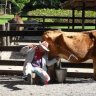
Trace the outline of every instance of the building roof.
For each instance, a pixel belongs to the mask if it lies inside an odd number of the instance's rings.
[[[96,8],[96,0],[69,0],[65,1],[65,2],[60,4],[61,8],[67,9],[71,9],[74,8],[78,10],[82,10],[80,9],[84,8],[85,5],[85,10],[95,10]]]

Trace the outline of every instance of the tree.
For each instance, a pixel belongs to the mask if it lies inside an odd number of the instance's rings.
[[[33,8],[58,8],[60,1],[61,0],[30,0],[30,2],[31,3],[27,4]]]
[[[5,4],[5,7],[4,10],[5,8],[4,13],[6,14],[7,5],[9,0],[0,0],[2,1],[0,2]]]
[[[30,0],[10,0],[10,2],[14,5],[14,9],[16,13],[21,12],[24,7],[26,3],[30,2]]]

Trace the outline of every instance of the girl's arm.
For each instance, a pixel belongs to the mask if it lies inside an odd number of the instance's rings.
[[[58,60],[61,58],[57,57],[53,59],[47,61],[47,66],[49,66],[53,65],[58,62]]]
[[[21,48],[20,53],[21,53],[25,55],[31,50],[37,47],[38,46],[31,44],[33,45],[28,45]]]

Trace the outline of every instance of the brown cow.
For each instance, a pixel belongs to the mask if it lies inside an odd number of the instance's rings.
[[[92,59],[93,60],[94,76],[95,81],[96,79],[96,30],[81,32],[65,32],[57,30],[53,30],[55,31],[48,31],[43,34],[42,39],[45,40],[49,43],[49,47],[50,51],[49,56],[51,57],[58,56],[56,55],[60,56],[60,57],[70,61],[71,62],[77,63],[80,62],[78,63],[85,61],[89,59]]]
[[[14,25],[15,24],[24,24],[24,23],[21,17],[17,14],[13,17],[15,18],[13,18],[8,21],[10,25],[10,30],[17,31],[23,31],[24,29],[24,27],[19,26],[21,27]],[[12,36],[10,39],[18,40],[20,37],[21,36],[16,36],[12,38]],[[13,43],[16,44],[18,43]],[[13,23],[13,24],[12,24],[12,23]]]
[[[11,25],[10,26],[10,30],[14,30],[13,31],[15,30],[17,31],[21,31],[25,28],[23,27],[19,27],[15,25],[13,25],[10,23],[17,24],[24,24],[23,20],[22,19],[19,15],[15,15],[14,18],[13,18],[8,21]]]

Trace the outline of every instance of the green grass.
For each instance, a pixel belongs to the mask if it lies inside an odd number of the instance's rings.
[[[14,15],[4,15],[0,16],[0,24],[8,23],[7,22],[8,20],[14,17]]]
[[[55,26],[50,27],[52,26],[48,27],[50,28],[54,28],[61,29],[61,28],[68,29],[68,26],[57,26],[59,27]],[[92,30],[95,29],[95,26],[84,26],[84,30],[85,29],[91,30],[92,28]],[[82,29],[82,26],[74,26],[74,29]],[[70,26],[69,29],[72,29],[72,26]]]
[[[8,20],[9,20],[15,16],[13,15],[3,15],[1,16],[0,17],[0,24],[4,24],[8,22]],[[27,18],[23,18],[23,20],[27,20]]]

